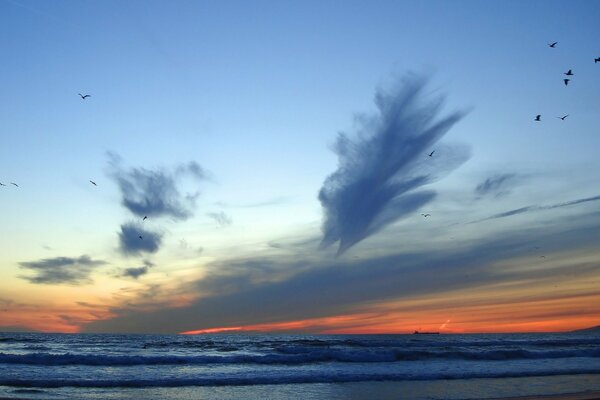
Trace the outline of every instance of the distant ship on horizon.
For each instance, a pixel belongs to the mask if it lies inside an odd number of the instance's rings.
[[[440,332],[421,332],[417,330],[416,330],[412,333],[415,334],[440,334]]]

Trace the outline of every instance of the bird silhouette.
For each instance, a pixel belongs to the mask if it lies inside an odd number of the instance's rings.
[[[541,121],[541,115],[536,115],[535,119],[533,120],[536,121]]]
[[[0,186],[6,186],[6,185],[0,182]]]
[[[569,81],[571,80],[569,79],[563,79],[565,86],[567,86]]]
[[[144,216],[143,220],[144,222],[147,218],[147,216]]]
[[[94,181],[90,180],[88,181],[95,186],[97,186],[97,185]]]
[[[428,213],[424,214],[422,213],[421,215],[426,218],[427,217],[431,216],[432,215]]]
[[[19,187],[19,185],[15,183],[11,182],[10,181],[11,184],[17,187]]]
[[[574,75],[571,69],[570,69],[565,73],[564,74],[568,76],[572,76]]]
[[[87,97],[91,97],[91,95],[87,94],[83,95],[80,93],[77,94],[82,98],[80,99],[85,100]]]
[[[562,117],[556,117],[564,121],[569,115],[568,114]]]
[[[554,42],[552,43],[548,43],[548,46],[552,48],[556,48],[555,47],[558,42]]]
[[[432,157],[435,151],[436,150],[433,151],[427,155],[430,157]]]
[[[600,62],[600,57],[596,58],[594,60],[595,64],[596,63]]]
[[[143,240],[143,237],[141,235],[137,237],[139,237],[139,239]]]

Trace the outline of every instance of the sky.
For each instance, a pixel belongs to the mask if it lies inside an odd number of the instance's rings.
[[[65,1],[0,0],[0,140],[0,323],[0,331],[180,333],[247,332],[304,333],[409,333],[417,329],[450,333],[564,331],[600,325],[600,134],[598,130],[600,75],[600,3],[593,1],[373,1]]]

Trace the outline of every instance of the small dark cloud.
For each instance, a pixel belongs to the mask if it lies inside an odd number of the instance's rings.
[[[123,254],[130,255],[137,255],[144,252],[149,253],[153,253],[157,252],[162,242],[162,234],[145,229],[139,223],[131,222],[122,225],[119,233],[120,249]]]
[[[470,223],[477,223],[490,220],[503,218],[525,213],[537,211],[549,210],[572,206],[584,203],[598,201],[600,200],[600,196],[591,197],[585,198],[543,206],[536,205],[523,207],[492,215],[492,216],[475,221]]]
[[[492,195],[495,197],[501,197],[506,195],[510,192],[510,188],[516,183],[516,174],[510,173],[506,173],[504,174],[499,174],[486,179],[475,188],[475,193],[480,196]]]
[[[118,184],[122,198],[122,205],[135,215],[139,217],[156,217],[167,216],[181,220],[187,219],[193,215],[193,208],[199,192],[184,194],[180,192],[178,185],[183,178],[190,177],[197,181],[207,179],[207,174],[195,161],[180,165],[173,170],[136,168],[127,169],[123,167],[120,158],[113,154],[109,154],[109,175]]]
[[[318,197],[323,208],[324,215],[322,247],[339,242],[338,254],[404,216],[413,212],[432,200],[436,196],[433,190],[415,191],[423,186],[436,180],[442,174],[456,168],[469,158],[469,151],[462,147],[439,146],[438,142],[456,122],[463,118],[463,113],[455,112],[443,117],[438,116],[445,100],[441,97],[425,100],[424,90],[427,82],[427,78],[410,75],[388,90],[378,89],[375,98],[378,115],[370,117],[364,116],[357,118],[357,134],[352,138],[341,132],[333,149],[338,156],[338,169],[325,180]],[[432,157],[427,157],[432,150],[436,150]]]
[[[218,212],[212,212],[205,214],[209,217],[213,219],[222,227],[230,226],[232,224],[232,220],[231,217],[226,214],[222,211]]]
[[[56,284],[67,283],[72,284],[87,283],[91,282],[89,276],[93,269],[107,263],[104,261],[91,259],[88,255],[83,255],[78,258],[63,257],[49,258],[36,261],[19,263],[20,267],[34,271],[36,276],[22,276],[22,278],[36,284]]]
[[[151,262],[145,259],[144,264],[144,265],[140,267],[136,267],[128,268],[124,269],[121,276],[124,277],[130,277],[136,279],[137,279],[141,276],[147,274],[150,268],[154,266],[155,265]]]

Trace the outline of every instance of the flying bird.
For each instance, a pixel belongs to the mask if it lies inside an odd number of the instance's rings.
[[[556,117],[564,121],[569,115],[568,114],[562,117]]]
[[[594,60],[595,64],[596,63],[600,62],[600,57],[596,58]]]
[[[558,42],[554,42],[552,43],[548,43],[548,46],[552,48],[556,48],[555,47]]]
[[[564,74],[568,76],[572,76],[575,74],[573,74],[571,69],[570,69],[565,73]]]
[[[533,120],[536,121],[541,121],[541,115],[536,115],[535,119]]]
[[[0,182],[0,186],[6,186],[6,185]]]
[[[571,80],[569,79],[563,79],[565,86],[567,86],[569,81]]]
[[[83,95],[80,93],[77,94],[82,98],[80,99],[85,100],[87,97],[91,97],[91,95],[87,94]]]
[[[147,218],[147,216],[144,216],[143,220],[144,222]]]
[[[139,239],[143,240],[143,237],[141,235],[137,237],[139,237]]]
[[[95,186],[97,186],[97,185],[94,181],[90,180],[88,181]]]
[[[432,157],[435,151],[436,150],[433,151],[427,155],[430,157]]]
[[[19,187],[19,185],[15,183],[11,182],[10,181],[11,184],[17,187]]]
[[[431,216],[432,215],[428,213],[424,214],[422,213],[421,215],[426,218],[427,217]]]

